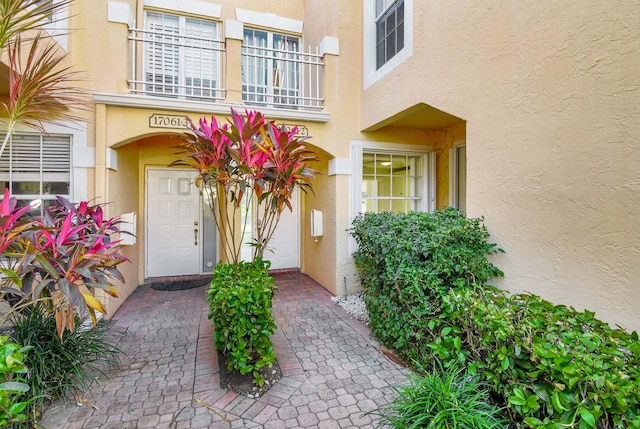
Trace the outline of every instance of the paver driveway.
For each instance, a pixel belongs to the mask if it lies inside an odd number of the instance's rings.
[[[113,325],[127,330],[119,345],[125,353],[122,369],[93,389],[81,405],[54,406],[46,413],[42,422],[48,429],[59,428],[290,428],[307,427],[330,428],[376,428],[375,417],[366,413],[390,402],[395,394],[392,387],[405,384],[407,370],[391,362],[381,353],[378,343],[371,339],[369,329],[332,302],[328,292],[303,274],[282,274],[276,276],[277,291],[274,302],[274,314],[279,328],[273,338],[278,361],[284,377],[259,399],[250,399],[220,388],[216,353],[213,346],[211,322],[207,319],[208,307],[205,298],[206,287],[182,291],[157,291],[145,286],[138,287],[112,319]]]

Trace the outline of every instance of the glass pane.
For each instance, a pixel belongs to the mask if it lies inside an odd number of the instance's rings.
[[[24,181],[20,182],[13,182],[11,192],[13,195],[26,194],[33,194],[35,195],[40,194],[40,182],[30,181]]]
[[[68,182],[43,182],[42,187],[43,188],[42,193],[44,195],[62,195],[70,193],[70,187]]]
[[[466,211],[466,147],[457,148],[457,158],[458,162],[457,169],[457,190],[458,200],[457,202],[459,210]]]
[[[217,261],[216,250],[217,239],[215,221],[208,202],[203,202],[203,214],[202,237],[203,265],[202,270],[205,274],[211,272],[215,266]]]

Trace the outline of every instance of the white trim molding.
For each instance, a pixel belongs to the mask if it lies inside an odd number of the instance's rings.
[[[231,107],[239,111],[258,109],[266,117],[270,119],[279,119],[296,120],[321,123],[328,122],[331,114],[324,112],[298,111],[292,110],[272,108],[260,106],[249,106],[241,104],[232,104],[170,99],[162,99],[158,97],[128,94],[93,93],[93,102],[113,106],[154,109],[168,111],[193,112],[213,114],[229,115]]]
[[[209,17],[217,18],[219,19],[221,15],[221,6],[217,4],[203,1],[201,0],[144,0],[144,7],[152,7],[174,11],[184,13],[189,13]]]
[[[329,160],[328,165],[328,176],[339,175],[351,175],[352,171],[352,163],[351,159],[347,158],[334,158]]]
[[[303,21],[284,17],[270,13],[266,13],[236,8],[236,16],[238,20],[246,24],[254,25],[293,33],[301,34],[303,30]]]
[[[413,55],[413,0],[404,0],[404,48],[401,50],[381,67],[376,70],[376,44],[375,1],[367,0],[363,0],[363,58],[364,62],[363,67],[363,75],[364,89],[368,88],[393,70]]]
[[[243,35],[244,30],[244,26],[242,22],[234,20],[225,20],[224,30],[225,38],[230,39],[243,40],[244,36]]]
[[[319,45],[319,50],[321,57],[327,54],[334,55],[339,55],[339,39],[335,37],[329,36],[324,36]]]
[[[127,24],[129,28],[134,28],[134,16],[130,5],[119,1],[109,0],[108,5],[108,22]]]

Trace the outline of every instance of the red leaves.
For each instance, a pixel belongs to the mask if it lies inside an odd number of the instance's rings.
[[[180,146],[182,158],[171,165],[188,166],[196,170],[199,176],[195,183],[212,196],[218,196],[224,190],[225,198],[211,198],[212,209],[219,232],[226,238],[225,242],[238,247],[227,249],[232,260],[237,261],[240,243],[235,234],[235,217],[245,197],[250,200],[255,196],[265,210],[263,217],[265,227],[259,227],[257,256],[261,256],[284,207],[291,209],[290,199],[296,186],[310,191],[310,183],[316,171],[308,167],[308,163],[317,159],[314,153],[303,145],[303,139],[296,137],[297,128],[281,129],[273,122],[267,122],[261,112],[247,111],[242,115],[232,108],[230,123],[220,127],[214,116],[209,124],[205,118],[200,119],[197,126],[188,118],[188,122],[192,132]],[[230,212],[226,209],[228,205],[235,209]]]
[[[0,204],[0,246],[3,262],[10,263],[17,279],[30,281],[14,282],[21,289],[20,294],[30,294],[32,299],[47,297],[57,297],[58,304],[63,303],[59,315],[69,311],[85,314],[88,310],[93,319],[96,311],[104,312],[102,305],[89,289],[101,289],[111,296],[118,296],[111,283],[115,280],[124,281],[122,274],[118,271],[117,266],[128,259],[120,254],[120,247],[117,241],[112,241],[110,235],[119,232],[117,217],[105,221],[102,208],[83,202],[77,206],[58,196],[58,205],[48,208],[43,217],[17,221],[30,207],[15,209],[16,201],[5,192],[5,197]],[[69,326],[67,317],[59,317],[59,333]],[[31,284],[36,278],[36,285]]]

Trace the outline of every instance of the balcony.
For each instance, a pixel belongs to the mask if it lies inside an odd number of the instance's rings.
[[[129,93],[162,98],[220,103],[242,103],[246,105],[307,112],[320,112],[324,107],[324,59],[316,49],[307,48],[306,52],[301,49],[298,43],[274,46],[270,46],[251,40],[241,43],[235,39],[232,44],[218,38],[215,24],[208,28],[200,22],[195,25],[182,22],[171,27],[164,22],[160,27],[142,29],[129,29],[129,41],[132,67],[128,81]],[[231,94],[242,94],[235,99]]]
[[[205,34],[180,34],[173,32],[138,29],[129,29],[129,36],[132,58],[132,66],[131,77],[128,81],[130,93],[181,99],[218,102],[224,100],[225,96],[220,66],[224,59],[225,49],[224,41],[209,37]]]

